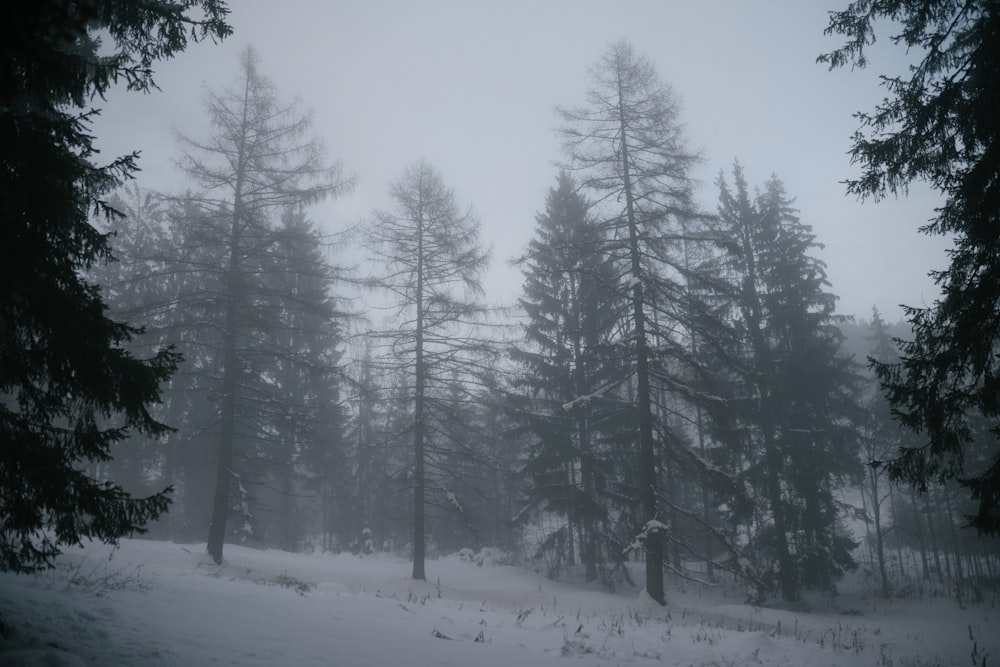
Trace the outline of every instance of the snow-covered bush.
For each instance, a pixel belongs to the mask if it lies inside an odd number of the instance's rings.
[[[494,547],[484,547],[478,553],[469,548],[463,548],[456,554],[460,560],[481,567],[485,565],[493,567],[497,566],[514,565],[517,561],[516,557],[512,553],[502,549]]]

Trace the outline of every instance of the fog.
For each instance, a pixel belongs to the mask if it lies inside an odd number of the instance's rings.
[[[311,217],[331,233],[346,228],[386,205],[388,185],[406,165],[423,158],[437,167],[460,201],[475,206],[494,257],[487,281],[488,294],[497,303],[510,303],[519,291],[520,276],[506,261],[522,253],[561,159],[553,109],[581,104],[587,88],[587,69],[612,41],[624,38],[651,61],[682,102],[681,118],[689,145],[704,157],[692,174],[702,183],[697,199],[711,213],[718,202],[714,179],[738,158],[753,185],[776,173],[795,199],[803,222],[814,227],[840,313],[869,319],[873,305],[891,322],[903,317],[899,305],[930,306],[938,293],[927,272],[944,266],[947,241],[916,232],[933,214],[936,196],[918,187],[906,199],[862,203],[846,195],[843,180],[858,175],[847,154],[858,123],[852,114],[869,109],[886,95],[876,75],[904,73],[907,57],[884,37],[874,46],[867,71],[829,71],[815,57],[839,44],[823,34],[828,10],[823,4],[788,1],[763,3],[563,2],[341,2],[298,2],[281,5],[251,0],[233,5],[234,36],[220,45],[201,44],[156,67],[160,91],[144,97],[120,91],[110,96],[95,129],[106,158],[141,148],[140,187],[175,192],[190,186],[172,165],[178,154],[173,132],[198,137],[208,134],[203,92],[230,84],[238,74],[237,53],[250,44],[261,54],[261,72],[273,81],[284,100],[298,96],[315,114],[314,133],[325,142],[329,155],[359,177],[354,193],[311,210]]]
[[[860,119],[888,95],[879,76],[905,75],[914,55],[892,45],[883,25],[866,70],[830,70],[815,61],[845,39],[822,34],[830,19],[824,3],[719,1],[232,0],[232,38],[196,44],[154,67],[158,90],[142,95],[117,87],[95,102],[98,163],[139,150],[139,173],[109,200],[123,215],[92,221],[110,237],[116,262],[77,262],[112,317],[137,328],[114,337],[115,354],[160,363],[144,384],[115,376],[104,403],[82,399],[75,432],[64,427],[76,407],[37,413],[60,438],[112,434],[90,453],[70,452],[71,474],[143,499],[149,533],[118,544],[72,543],[36,578],[0,572],[0,664],[507,664],[890,665],[985,664],[1000,648],[989,627],[1000,593],[1000,541],[962,529],[978,502],[955,474],[924,490],[890,478],[885,463],[927,442],[895,420],[875,372],[899,367],[904,308],[931,306],[939,293],[928,273],[946,267],[949,239],[920,234],[941,200],[920,183],[897,199],[858,201],[845,185],[861,173],[850,154]],[[971,416],[962,474],[983,474],[993,441]],[[86,536],[90,510],[62,509]],[[115,411],[150,417],[144,436]],[[114,400],[134,384],[147,392],[133,404]],[[4,388],[2,407],[14,415],[14,391]],[[26,538],[51,545],[44,529]]]

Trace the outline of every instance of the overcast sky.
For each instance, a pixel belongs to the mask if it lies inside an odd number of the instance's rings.
[[[560,157],[554,107],[581,105],[588,87],[586,72],[612,41],[623,38],[650,60],[679,97],[689,145],[702,152],[700,203],[706,210],[716,210],[715,176],[739,158],[752,188],[777,173],[798,205],[802,221],[814,227],[840,312],[868,319],[873,304],[891,321],[903,316],[898,304],[930,305],[938,292],[926,272],[945,267],[944,240],[920,235],[915,231],[931,217],[936,198],[921,188],[905,199],[863,204],[846,195],[841,181],[857,173],[848,158],[855,111],[870,108],[885,95],[875,75],[903,72],[907,56],[890,45],[885,33],[868,70],[829,72],[814,59],[839,43],[822,35],[829,10],[841,8],[847,0],[692,0],[686,1],[468,0],[231,0],[233,36],[220,45],[196,44],[175,59],[155,67],[161,91],[146,96],[114,91],[94,129],[106,158],[134,149],[142,149],[140,187],[178,192],[189,185],[172,164],[178,153],[173,131],[199,139],[208,133],[202,92],[234,83],[238,72],[237,54],[249,44],[258,49],[261,71],[275,83],[283,100],[298,96],[315,114],[314,133],[324,141],[330,156],[360,178],[355,193],[315,208],[311,216],[322,228],[335,232],[365,217],[374,208],[388,207],[387,186],[407,165],[423,157],[439,169],[461,206],[472,204],[482,220],[484,240],[493,246],[494,266],[486,282],[491,301],[510,303],[520,288],[520,274],[506,265],[528,242],[547,189],[554,184]]]

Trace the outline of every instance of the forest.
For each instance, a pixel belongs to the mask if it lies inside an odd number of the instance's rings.
[[[203,543],[218,565],[228,545],[299,552],[395,553],[412,561],[412,579],[427,580],[425,561],[453,554],[534,565],[552,579],[594,581],[611,591],[639,585],[660,606],[687,583],[743,588],[753,604],[800,605],[809,590],[833,595],[846,572],[861,572],[869,592],[884,599],[937,597],[995,605],[1000,596],[996,439],[996,289],[987,279],[955,268],[984,266],[974,232],[959,237],[952,270],[937,276],[945,294],[940,311],[911,309],[905,322],[887,322],[876,308],[864,319],[841,316],[813,228],[778,174],[753,184],[737,159],[713,183],[714,207],[696,197],[693,170],[702,158],[689,146],[679,99],[652,62],[625,40],[611,42],[590,68],[579,105],[556,107],[553,122],[562,148],[519,256],[520,295],[512,305],[487,302],[482,276],[494,258],[482,240],[480,215],[427,159],[400,166],[386,201],[354,226],[318,219],[319,203],[352,195],[357,177],[325,152],[307,103],[278,88],[254,47],[242,50],[229,85],[207,90],[202,107],[208,134],[177,137],[178,188],[170,192],[145,188],[132,156],[82,174],[73,171],[92,154],[87,115],[38,121],[40,141],[5,116],[3,129],[18,163],[3,176],[5,216],[27,222],[5,251],[0,402],[4,436],[2,570],[31,571],[51,566],[62,545],[135,533],[180,544]],[[139,61],[131,70],[112,58],[91,84],[100,95],[120,77],[134,90],[153,86],[149,66],[160,50],[125,50]],[[227,36],[224,4],[204,0],[201,39]],[[905,187],[908,173],[847,183],[860,197]],[[79,225],[59,234],[41,230],[62,196]],[[855,158],[875,166],[896,148],[858,140]],[[987,309],[970,314],[945,308],[981,288]],[[46,109],[83,103],[69,75],[63,92]],[[825,57],[832,68],[864,56],[849,44]],[[846,12],[831,19],[831,30],[852,38],[859,29]],[[166,55],[184,48],[183,28],[166,34]],[[54,501],[56,482],[27,483],[51,474],[74,493]],[[41,173],[55,185],[46,197],[31,196]],[[941,215],[942,230],[963,234],[959,221]],[[941,388],[942,403],[922,398],[925,385]],[[955,366],[921,362],[928,350]],[[889,120],[873,118],[883,140]],[[47,248],[72,249],[66,262]],[[969,151],[989,143],[969,135]],[[996,27],[995,7],[981,21]]]
[[[397,551],[413,558],[413,577],[423,579],[425,558],[488,547],[542,562],[552,578],[575,571],[612,589],[632,583],[625,562],[645,559],[649,594],[665,602],[663,578],[697,581],[723,577],[746,582],[758,599],[798,600],[805,589],[832,591],[843,572],[861,567],[879,595],[997,596],[998,542],[959,528],[974,509],[953,484],[920,492],[893,482],[879,465],[914,436],[894,421],[866,359],[891,364],[911,332],[873,312],[868,322],[839,317],[812,229],[798,214],[779,177],[749,185],[738,162],[717,178],[718,208],[701,211],[693,200],[688,170],[696,157],[688,150],[671,91],[644,57],[617,41],[595,66],[586,106],[558,110],[565,153],[517,264],[523,274],[522,295],[511,308],[487,305],[480,277],[491,257],[479,240],[479,219],[426,160],[404,167],[389,191],[393,208],[375,211],[359,229],[330,238],[310,216],[310,204],[350,193],[353,180],[337,162],[324,162],[302,105],[283,100],[252,47],[242,53],[235,81],[205,100],[213,136],[181,139],[179,163],[190,189],[179,194],[152,192],[133,184],[119,191],[110,205],[125,214],[110,227],[116,261],[91,270],[114,316],[144,329],[129,345],[139,357],[170,345],[183,357],[153,416],[176,430],[157,438],[125,438],[91,472],[140,497],[173,487],[171,511],[150,526],[151,535],[180,542],[203,541],[219,561],[226,542],[291,550]],[[370,276],[336,265],[344,244],[365,255]]]

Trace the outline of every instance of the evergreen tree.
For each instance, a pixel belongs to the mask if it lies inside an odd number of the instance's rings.
[[[269,522],[282,549],[295,550],[306,527],[298,499],[307,491],[317,492],[321,514],[329,517],[340,530],[349,511],[346,458],[344,447],[344,415],[340,405],[341,323],[345,316],[338,311],[331,294],[337,275],[322,255],[324,240],[299,208],[285,211],[280,224],[274,231],[274,246],[268,256],[265,290],[259,309],[267,312],[268,325],[261,330],[257,354],[261,359],[261,375],[265,377],[265,392],[257,398],[257,411],[267,430],[256,448],[260,472],[267,487],[278,491]]]
[[[620,559],[621,549],[608,544],[604,528],[613,514],[608,497],[601,497],[602,481],[611,462],[600,446],[598,427],[610,418],[607,395],[626,378],[611,357],[611,338],[618,319],[619,300],[612,287],[613,269],[594,248],[601,243],[600,229],[589,219],[588,204],[564,171],[546,197],[545,211],[536,217],[536,233],[520,262],[524,275],[523,296],[518,300],[526,315],[525,344],[511,349],[511,356],[524,369],[514,385],[518,392],[512,399],[515,419],[529,429],[535,439],[526,468],[533,477],[532,493],[535,503],[567,515],[567,524],[543,542],[573,546],[575,528],[588,582],[597,579],[599,562]]]
[[[956,479],[979,504],[970,521],[981,533],[1000,534],[1000,328],[997,324],[1000,311],[1000,121],[1000,5],[994,0],[858,0],[831,14],[826,33],[845,36],[846,45],[818,59],[834,67],[867,65],[866,49],[875,39],[875,23],[881,19],[899,26],[900,32],[891,39],[919,57],[906,77],[883,77],[889,95],[870,113],[858,113],[863,128],[855,134],[851,157],[862,166],[862,176],[848,181],[848,191],[865,199],[904,194],[913,181],[926,181],[945,198],[931,223],[921,228],[924,233],[950,235],[954,241],[947,269],[930,273],[942,290],[943,297],[929,308],[906,308],[915,338],[902,345],[900,362],[875,366],[894,412],[902,423],[924,436],[922,444],[904,447],[888,464],[891,476],[924,489],[929,482]],[[987,421],[991,437],[979,438],[977,420]]]
[[[156,414],[178,429],[150,447],[133,437],[116,448],[116,464],[130,472],[176,486],[180,501],[168,517],[170,539],[191,540],[201,538],[210,520],[212,483],[210,474],[212,439],[217,437],[217,416],[213,399],[217,392],[216,371],[221,346],[217,336],[224,323],[224,309],[219,307],[218,295],[224,291],[224,279],[219,268],[224,265],[225,251],[207,232],[219,218],[185,199],[171,201],[166,197],[134,188],[127,193],[127,198],[112,200],[125,216],[110,227],[116,239],[117,262],[91,271],[91,275],[104,287],[111,313],[130,318],[142,325],[145,332],[130,343],[130,348],[140,351],[170,342],[184,358],[164,392]]]
[[[103,96],[119,80],[131,90],[146,92],[154,87],[152,64],[184,50],[190,41],[227,37],[226,5],[217,0],[153,1],[138,6],[126,0],[111,0],[74,3],[16,0],[6,6],[0,82],[0,213],[7,224],[7,239],[0,249],[0,510],[0,570],[28,571],[51,566],[61,546],[92,537],[111,542],[135,531],[167,509],[168,497],[163,492],[142,500],[130,497],[119,485],[98,482],[81,470],[82,464],[107,460],[111,446],[132,431],[156,438],[168,429],[149,414],[158,399],[160,383],[168,379],[178,360],[170,349],[161,349],[148,358],[137,358],[124,347],[139,331],[107,316],[100,290],[81,276],[82,271],[111,258],[110,239],[91,224],[90,215],[117,215],[104,199],[137,170],[137,153],[98,166],[89,127],[98,111],[87,106],[95,96]]]
[[[772,568],[784,599],[795,600],[802,586],[828,587],[845,568],[853,568],[852,541],[838,530],[838,513],[833,491],[838,480],[854,479],[859,471],[853,426],[858,415],[854,397],[855,372],[851,361],[840,354],[841,337],[834,312],[836,298],[827,291],[824,265],[809,254],[816,244],[811,228],[799,221],[781,182],[773,176],[752,202],[740,166],[734,166],[734,191],[720,175],[719,221],[731,243],[728,254],[729,272],[739,297],[734,310],[732,356],[744,359],[730,367],[737,370],[726,405],[718,405],[730,427],[741,430],[741,438],[733,442],[746,451],[745,480],[758,491],[757,522],[763,526],[754,539],[761,570]]]

